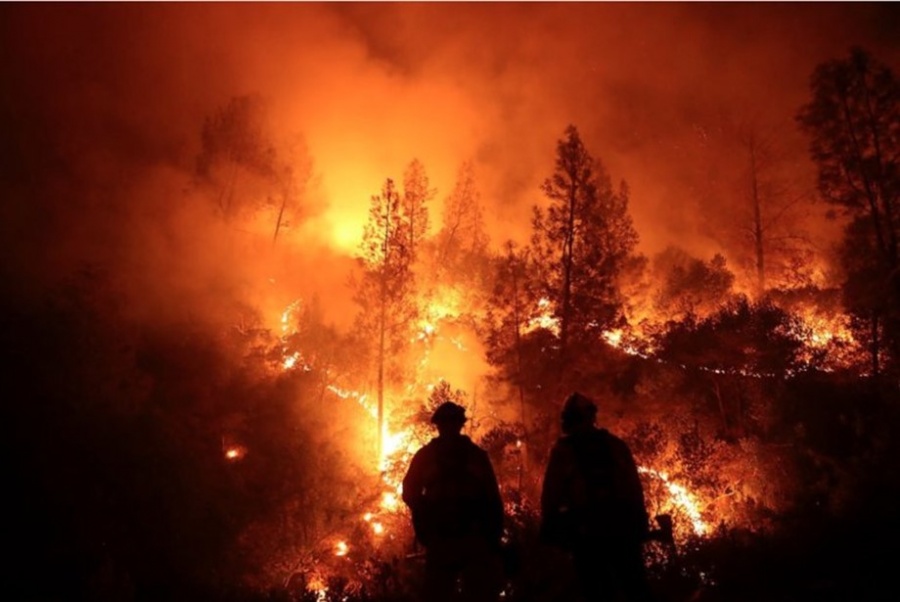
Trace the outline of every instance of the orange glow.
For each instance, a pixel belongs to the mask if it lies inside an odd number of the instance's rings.
[[[344,580],[376,579],[384,560],[414,566],[402,556],[414,543],[400,483],[414,453],[430,439],[440,377],[467,410],[466,434],[489,450],[504,498],[527,526],[568,386],[598,397],[603,426],[634,440],[642,478],[660,508],[678,519],[679,536],[711,537],[720,528],[766,527],[792,499],[824,499],[823,509],[850,508],[854,467],[876,466],[883,440],[867,436],[885,390],[879,386],[851,401],[859,372],[896,365],[892,346],[866,360],[866,340],[880,333],[861,331],[839,308],[848,266],[867,267],[871,242],[841,253],[835,243],[869,237],[852,213],[821,202],[815,170],[797,118],[814,63],[858,43],[900,55],[877,11],[730,7],[559,5],[380,6],[276,3],[260,8],[237,4],[152,10],[91,7],[72,11],[24,6],[4,11],[7,85],[3,101],[12,160],[5,160],[0,230],[12,243],[0,262],[14,288],[5,298],[24,330],[9,333],[29,377],[52,369],[39,401],[69,403],[102,419],[99,430],[145,416],[139,439],[104,437],[96,451],[124,443],[178,469],[192,487],[166,487],[167,502],[224,500],[210,512],[228,519],[228,549],[193,564],[235,560],[221,585],[292,584],[285,596],[337,601]],[[413,274],[401,284],[361,272],[371,200],[390,177],[404,199],[404,167],[421,159],[433,189],[420,230],[390,220],[381,233],[402,233],[411,263],[379,274]],[[576,125],[593,160],[596,188],[570,209],[568,248],[555,248],[553,184],[563,126]],[[798,321],[772,336],[769,317],[704,322],[743,291],[755,312],[761,301],[783,304]],[[262,113],[220,119],[222,108],[258,98]],[[630,221],[635,226],[634,255],[611,257]],[[68,468],[48,451],[47,476]],[[34,404],[12,400],[30,426]],[[409,311],[384,311],[387,292]],[[853,453],[821,454],[847,439]],[[564,308],[572,337],[558,340]],[[719,57],[734,57],[740,69],[721,69]],[[757,208],[755,237],[744,232]],[[832,430],[841,440],[815,447]],[[625,203],[629,219],[611,218]]]
[[[388,511],[393,512],[397,511],[400,507],[399,505],[400,501],[396,493],[390,492],[384,492],[380,505],[381,508]]]
[[[701,536],[707,534],[709,530],[709,526],[702,518],[700,508],[700,503],[696,496],[680,484],[670,481],[668,474],[660,471],[642,466],[638,466],[639,473],[646,474],[661,481],[669,495],[669,501],[672,505],[685,513],[690,521],[694,534]]]
[[[246,454],[246,448],[239,446],[235,445],[229,447],[225,449],[224,455],[227,460],[232,461],[237,461],[243,458]]]
[[[316,575],[311,578],[306,587],[309,592],[316,594],[316,602],[324,602],[327,598],[328,588],[324,580],[321,576]]]
[[[349,551],[349,545],[344,541],[338,541],[335,546],[335,556],[342,557],[347,555]]]
[[[842,367],[850,361],[849,357],[860,353],[860,348],[850,328],[850,318],[845,314],[836,314],[820,311],[813,307],[800,308],[794,315],[799,321],[791,334],[804,343],[805,349],[801,356],[801,361],[808,363],[814,361],[814,356],[828,350],[825,356],[826,365],[821,368],[827,371],[838,366]]]
[[[606,331],[602,334],[603,338],[607,341],[607,343],[615,347],[619,347],[622,341],[623,332],[622,329],[614,329],[616,330]]]
[[[525,332],[529,332],[541,328],[549,330],[555,334],[559,334],[559,320],[552,315],[551,301],[546,298],[541,298],[538,302],[537,311],[538,309],[538,315],[530,320],[525,327]]]

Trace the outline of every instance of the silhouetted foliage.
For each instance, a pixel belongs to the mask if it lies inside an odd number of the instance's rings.
[[[727,373],[743,373],[773,375],[788,375],[798,367],[797,356],[801,343],[790,335],[793,317],[769,302],[753,303],[741,296],[707,318],[697,321],[689,319],[681,323],[673,323],[660,340],[660,357],[692,368]]]
[[[435,238],[435,262],[438,269],[446,272],[451,281],[457,279],[469,284],[479,285],[486,275],[489,239],[485,227],[481,197],[476,185],[473,164],[466,162],[459,167],[454,188],[444,202],[440,229]]]
[[[887,348],[896,356],[900,342],[900,287],[897,276],[900,229],[900,137],[896,124],[900,121],[900,87],[891,69],[860,48],[852,48],[848,58],[828,61],[816,67],[810,82],[812,98],[798,113],[797,120],[810,138],[810,153],[818,169],[818,190],[825,201],[839,208],[850,221],[845,233],[843,261],[848,277],[844,291],[848,308],[869,327],[857,329],[871,347],[872,371],[877,374],[881,370],[880,349]]]
[[[555,172],[540,187],[549,201],[547,207],[535,206],[533,210],[532,255],[538,269],[538,280],[542,296],[549,300],[551,313],[558,321],[561,358],[565,358],[569,344],[599,338],[601,331],[620,324],[623,315],[622,302],[618,286],[618,275],[637,244],[638,236],[628,212],[629,192],[623,181],[618,191],[614,190],[605,168],[587,151],[575,126],[569,126],[557,144]]]
[[[727,268],[725,258],[721,255],[716,253],[708,263],[692,257],[682,250],[674,247],[669,247],[653,258],[652,268],[661,287],[656,296],[656,308],[670,320],[682,320],[688,317],[705,317],[723,305],[731,294],[735,276]]]

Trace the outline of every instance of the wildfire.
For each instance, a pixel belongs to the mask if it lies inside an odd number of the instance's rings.
[[[232,462],[237,461],[243,458],[246,454],[246,449],[242,446],[237,445],[233,445],[228,447],[224,451],[224,455],[227,460]]]
[[[389,545],[391,527],[396,524],[397,515],[405,510],[401,500],[401,472],[406,460],[424,442],[417,440],[418,433],[412,428],[396,429],[390,420],[384,420],[382,427],[382,452],[376,460],[382,486],[380,497],[358,515],[377,545]],[[441,336],[441,321],[460,316],[458,293],[428,304],[422,320],[417,324],[418,332],[412,341],[422,346],[418,364],[420,370],[427,364],[431,347]],[[695,496],[682,486],[671,481],[666,473],[642,467],[641,472],[661,481],[669,498],[669,502],[689,517],[692,533],[699,535],[707,534],[709,528],[701,518],[700,505]],[[287,342],[292,333],[292,316],[299,306],[299,301],[295,301],[285,309],[281,316],[282,365],[285,370],[313,369],[304,363],[302,352],[289,349]],[[326,390],[342,399],[355,401],[371,418],[371,425],[377,430],[377,406],[366,393],[328,383]],[[529,322],[529,329],[545,328],[558,333],[558,320],[553,316],[550,300],[545,298],[538,302],[539,314]],[[630,353],[635,350],[628,343],[629,330],[617,329],[602,334],[606,342]],[[351,546],[346,539],[336,538],[332,550],[332,558],[348,557]],[[317,600],[326,600],[329,592],[324,580],[310,581],[308,590],[315,594]],[[422,389],[411,389],[406,393],[414,395]],[[514,444],[520,448],[524,443],[518,438]],[[388,411],[398,409],[389,406]],[[460,344],[454,346],[464,349]]]
[[[669,494],[669,500],[671,504],[685,513],[691,522],[694,534],[701,536],[709,533],[709,527],[706,522],[702,519],[700,508],[700,504],[695,495],[681,485],[670,481],[668,474],[651,468],[640,466],[638,468],[639,473],[646,474],[661,481]]]
[[[283,311],[280,319],[282,336],[285,337],[292,333],[291,322],[291,316],[297,309],[300,305],[301,301],[298,299],[291,302]]]
[[[791,333],[794,337],[803,342],[806,349],[800,358],[807,363],[811,363],[826,350],[825,359],[826,365],[821,368],[827,371],[840,366],[852,365],[852,356],[859,353],[859,345],[850,329],[849,318],[846,314],[831,314],[819,311],[815,308],[805,308],[798,311],[795,315],[798,320]]]
[[[292,316],[301,305],[301,300],[297,299],[291,303],[283,310],[280,320],[282,359],[281,365],[285,371],[297,368],[301,369],[305,372],[311,371],[312,367],[304,359],[301,353],[297,351],[291,353],[288,347],[288,338],[297,332],[296,327],[292,326]]]
[[[393,492],[384,492],[380,505],[382,509],[393,512],[398,510],[400,506],[399,499],[397,494]]]
[[[338,541],[335,546],[335,556],[342,557],[347,555],[349,551],[349,545],[344,541]]]
[[[617,329],[613,330],[602,332],[602,336],[607,343],[614,347],[618,347],[622,344],[623,330],[621,329]]]
[[[290,370],[295,366],[297,362],[300,357],[299,353],[296,352],[284,358],[282,365],[285,370]]]
[[[325,602],[327,599],[328,588],[321,576],[316,575],[311,578],[306,587],[308,591],[316,595],[315,602]]]
[[[559,334],[559,320],[552,315],[552,309],[550,300],[546,298],[542,298],[538,301],[537,308],[537,315],[530,320],[525,327],[525,331],[528,332],[541,328],[547,329],[556,334]]]

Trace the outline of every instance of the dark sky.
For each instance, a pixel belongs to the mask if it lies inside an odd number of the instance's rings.
[[[539,185],[551,170],[555,143],[569,123],[577,125],[590,151],[604,162],[614,180],[626,179],[631,188],[631,209],[646,252],[674,243],[703,254],[716,246],[701,218],[714,188],[719,205],[739,202],[721,181],[740,171],[741,158],[730,156],[733,124],[757,123],[775,134],[798,187],[812,186],[812,172],[792,117],[809,96],[808,79],[817,63],[846,55],[850,45],[859,44],[896,69],[900,61],[900,13],[895,3],[345,3],[320,4],[36,3],[0,7],[4,84],[0,104],[5,134],[2,144],[6,261],[72,258],[88,248],[101,255],[126,238],[151,247],[142,264],[177,247],[179,255],[198,253],[205,233],[184,234],[157,227],[153,237],[131,236],[192,201],[187,189],[204,117],[236,95],[257,93],[267,101],[278,134],[305,136],[317,175],[310,193],[324,209],[308,213],[305,233],[343,251],[355,249],[369,200],[386,177],[398,178],[412,157],[422,159],[442,200],[449,191],[459,163],[473,159],[495,239],[527,232],[530,205],[540,200]]]

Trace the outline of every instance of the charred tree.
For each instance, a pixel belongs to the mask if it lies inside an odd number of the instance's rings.
[[[741,227],[744,239],[749,241],[751,261],[757,300],[765,294],[770,284],[770,274],[776,281],[776,286],[785,284],[789,281],[788,268],[798,256],[809,256],[811,244],[804,231],[800,211],[809,195],[798,191],[796,185],[792,184],[783,172],[786,166],[780,144],[774,135],[754,124],[744,127],[740,137],[741,148],[746,154],[746,173],[741,179],[750,208],[749,215],[743,215]]]

